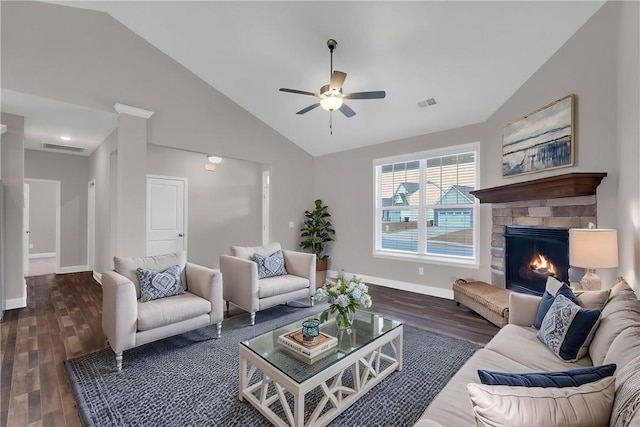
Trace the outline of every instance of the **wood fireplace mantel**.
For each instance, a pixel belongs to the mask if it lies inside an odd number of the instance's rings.
[[[601,183],[602,179],[607,176],[607,173],[587,173],[575,172],[528,181],[472,191],[470,193],[479,199],[480,203],[499,203],[543,199],[562,198],[569,197],[595,195],[597,186]]]

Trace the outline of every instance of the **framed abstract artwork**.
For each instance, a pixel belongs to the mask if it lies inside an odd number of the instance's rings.
[[[503,156],[502,167],[502,177],[512,176],[574,165],[575,141],[574,125],[575,103],[575,95],[571,94],[548,105],[526,116],[508,124],[503,129],[502,152]]]

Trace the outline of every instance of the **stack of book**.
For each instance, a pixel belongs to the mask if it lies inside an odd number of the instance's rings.
[[[302,330],[300,329],[295,331],[280,335],[278,338],[278,343],[285,351],[299,359],[308,363],[313,363],[336,351],[338,342],[337,338],[321,332],[315,339],[313,343],[304,342],[302,334]]]

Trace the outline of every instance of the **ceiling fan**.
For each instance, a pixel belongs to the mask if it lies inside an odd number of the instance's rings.
[[[296,113],[300,115],[308,112],[319,106],[330,112],[330,128],[332,134],[332,117],[331,113],[336,110],[340,111],[348,118],[352,117],[356,114],[354,110],[344,103],[344,99],[383,99],[386,95],[385,91],[377,91],[359,92],[344,94],[342,92],[342,87],[347,75],[346,73],[337,70],[333,71],[333,52],[338,45],[337,41],[333,39],[328,39],[327,44],[330,51],[330,84],[322,86],[318,93],[285,88],[280,88],[279,91],[312,96],[320,98],[320,101],[302,109]]]

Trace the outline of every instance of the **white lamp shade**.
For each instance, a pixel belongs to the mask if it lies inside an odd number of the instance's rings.
[[[618,254],[617,231],[613,229],[569,229],[570,266],[594,269],[599,268],[613,268],[618,267]]]
[[[333,111],[340,108],[343,104],[343,100],[339,97],[335,96],[329,96],[321,99],[320,102],[322,108],[328,111]]]

